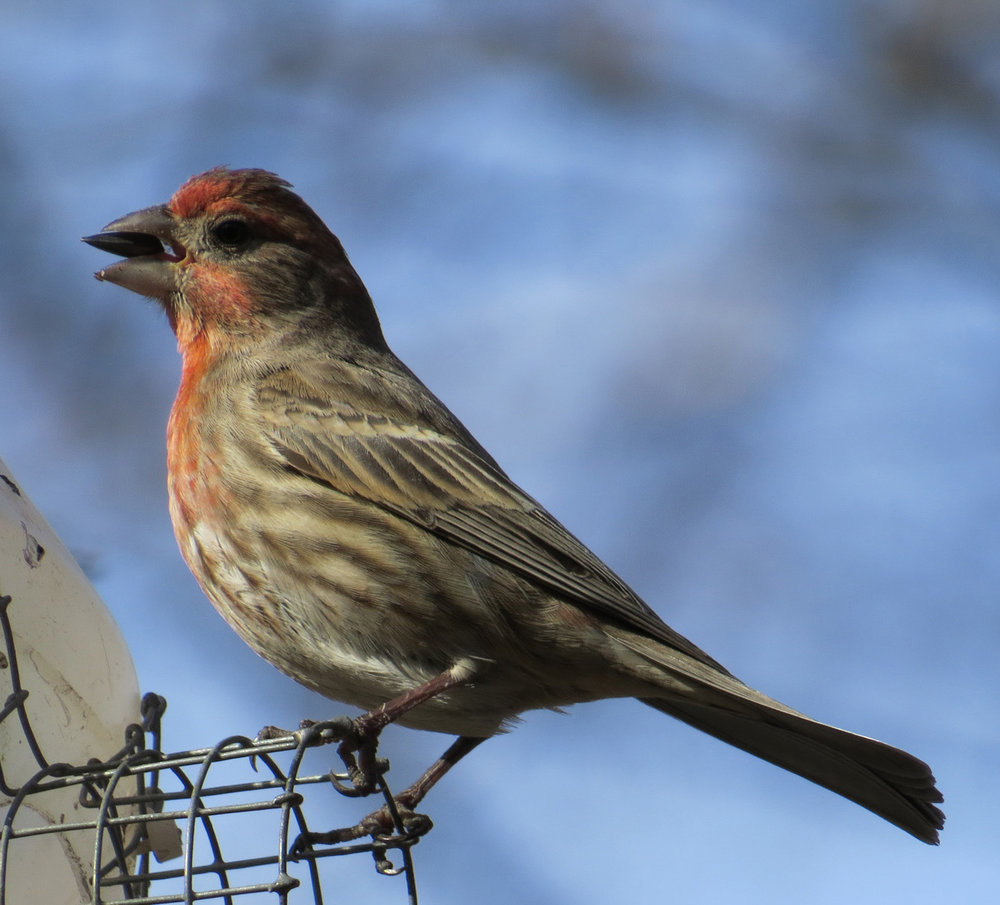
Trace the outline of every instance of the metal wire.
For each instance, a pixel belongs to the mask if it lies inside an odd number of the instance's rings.
[[[139,722],[127,728],[124,747],[109,760],[77,765],[49,762],[40,749],[25,706],[29,693],[22,687],[8,611],[12,598],[0,596],[0,621],[12,687],[0,714],[0,721],[18,719],[24,739],[38,765],[38,772],[16,789],[3,773],[3,754],[0,750],[0,789],[10,800],[0,836],[0,905],[24,905],[7,900],[5,886],[9,871],[30,839],[46,835],[88,832],[93,840],[94,852],[90,883],[92,905],[163,905],[218,900],[230,905],[242,897],[262,894],[282,905],[308,902],[324,905],[321,868],[333,857],[368,853],[380,874],[405,876],[407,901],[413,905],[418,901],[411,848],[432,826],[428,819],[402,821],[383,775],[378,786],[394,825],[393,831],[360,838],[357,828],[318,833],[310,829],[309,815],[331,813],[331,805],[354,800],[336,794],[346,775],[305,772],[306,753],[342,738],[351,721],[346,717],[312,725],[295,733],[265,740],[233,735],[209,747],[165,755],[160,748],[165,699],[152,693],[143,697]],[[80,812],[94,817],[54,825],[38,817],[49,812],[44,800],[69,788],[77,788]]]

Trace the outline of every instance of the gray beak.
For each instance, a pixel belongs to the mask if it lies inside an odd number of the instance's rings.
[[[98,280],[111,282],[146,296],[163,299],[170,293],[177,291],[177,262],[184,258],[184,249],[176,247],[174,239],[175,219],[165,204],[130,213],[108,224],[100,233],[82,238],[84,242],[104,251],[121,256],[125,259],[95,273]],[[164,248],[165,244],[174,248],[173,253]]]

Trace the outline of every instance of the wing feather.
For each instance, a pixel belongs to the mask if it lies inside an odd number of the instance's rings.
[[[515,485],[446,408],[425,404],[430,393],[412,377],[399,386],[400,375],[385,375],[397,382],[395,397],[402,418],[364,412],[347,403],[326,401],[314,382],[300,387],[287,371],[264,378],[258,387],[256,401],[266,435],[285,465],[342,494],[356,496],[511,570],[549,592],[660,641],[727,675],[727,671],[707,654],[668,627],[646,603],[539,504]],[[402,388],[418,401],[407,410],[399,406]],[[435,411],[438,423],[419,417],[419,412]]]

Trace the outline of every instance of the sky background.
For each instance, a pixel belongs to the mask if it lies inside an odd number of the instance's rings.
[[[287,680],[243,647],[203,598],[176,551],[165,503],[164,429],[180,366],[166,320],[155,306],[90,276],[111,259],[78,241],[123,213],[165,200],[186,177],[218,164],[264,167],[287,178],[339,236],[375,299],[389,343],[524,487],[610,564],[673,625],[751,684],[813,716],[913,751],[935,768],[949,819],[939,849],[928,848],[852,804],[627,700],[530,715],[516,732],[480,747],[424,803],[437,827],[414,851],[423,903],[510,902],[852,903],[986,901],[1000,893],[1000,296],[1000,5],[968,0],[507,2],[63,3],[2,4],[0,50],[0,455],[94,580],[131,646],[142,689],[167,696],[166,749],[206,748],[226,736],[345,712]],[[325,865],[328,901],[405,902],[401,882],[378,877],[364,856]],[[392,728],[381,745],[400,789],[448,745],[446,737]],[[330,795],[330,825],[353,823],[362,813]]]

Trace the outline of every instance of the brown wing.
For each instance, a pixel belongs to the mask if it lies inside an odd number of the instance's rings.
[[[285,370],[268,376],[258,385],[256,399],[266,435],[287,466],[343,494],[360,497],[435,534],[506,567],[556,595],[664,643],[729,676],[721,665],[672,629],[619,578],[542,507],[517,487],[444,406],[407,371],[376,373],[370,368],[349,368],[338,362],[330,365],[307,382]],[[372,381],[383,383],[381,397],[388,393],[391,414],[380,414],[332,399],[328,386],[342,386],[350,379],[350,391],[335,394],[365,401],[374,400]]]

